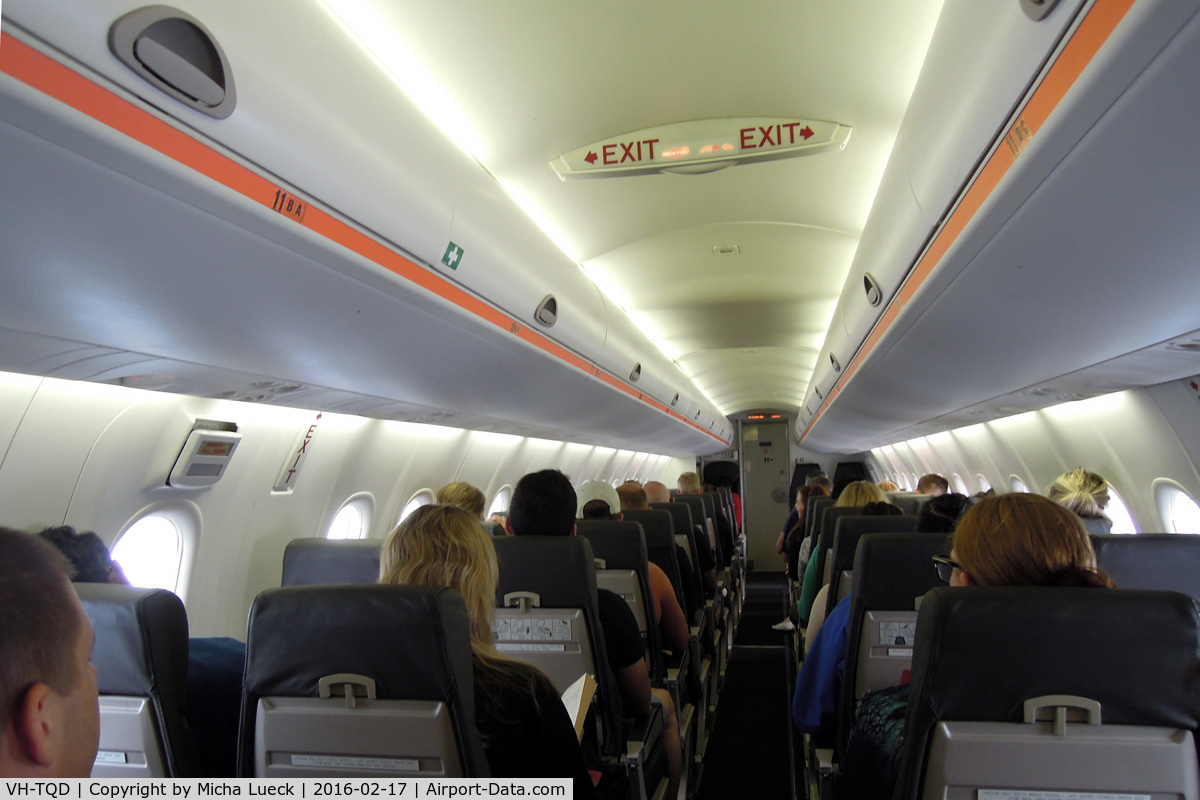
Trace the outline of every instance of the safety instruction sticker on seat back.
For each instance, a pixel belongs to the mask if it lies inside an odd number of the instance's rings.
[[[565,647],[560,643],[572,641],[572,620],[563,618],[522,618],[502,619],[496,621],[494,632],[498,649],[507,650],[553,649],[562,651]]]

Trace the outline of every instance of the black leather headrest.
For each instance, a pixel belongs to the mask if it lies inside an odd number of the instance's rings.
[[[493,541],[499,564],[499,580],[497,592],[497,604],[502,607],[504,594],[516,591],[536,591],[542,598],[542,606],[564,608],[595,606],[596,600],[595,568],[593,551],[587,540],[577,536],[511,536]]]
[[[651,503],[651,509],[665,511],[671,515],[674,535],[690,535],[693,526],[691,508],[685,503]]]
[[[383,542],[379,540],[333,540],[322,538],[303,538],[290,541],[284,552],[281,586],[321,585],[356,585],[377,583],[379,576],[380,550]]]
[[[1085,697],[1100,703],[1104,724],[1161,726],[1200,730],[1200,628],[1196,601],[1180,593],[1090,588],[1004,587],[939,588],[926,595],[919,613],[899,796],[916,798],[928,740],[933,726],[940,720],[1020,722],[1025,699],[1058,693]]]
[[[201,773],[196,749],[185,718],[189,631],[186,611],[180,598],[171,592],[160,589],[145,589],[113,584],[77,583],[74,587],[91,622],[96,638],[91,660],[97,671],[97,684],[100,695],[149,697],[157,723],[169,777],[199,777]]]
[[[160,589],[142,589],[112,584],[80,583],[74,585],[95,632],[96,642],[91,659],[98,672],[97,682],[100,694],[138,696],[149,696],[154,689],[174,688],[182,692],[186,681],[188,645],[188,621],[182,601],[171,592]]]
[[[863,536],[869,534],[911,532],[916,526],[916,516],[877,516],[847,515],[837,519],[835,526],[833,548],[834,561],[833,566],[835,573],[852,569],[858,543]]]
[[[865,535],[860,539],[853,564],[853,575],[851,593],[856,607],[867,609],[901,611],[915,609],[915,600],[932,589],[945,585],[938,576],[931,557],[948,551],[948,535],[938,533],[882,533]]]
[[[443,587],[374,585],[370,586],[302,586],[266,590],[258,596],[250,610],[239,765],[244,776],[252,769],[253,747],[245,744],[252,741],[258,699],[264,697],[319,697],[319,679],[337,673],[356,673],[376,680],[377,699],[409,699],[443,701],[450,707],[456,730],[471,734],[460,738],[460,753],[465,767],[479,763],[483,750],[474,727],[475,710],[469,623],[463,599],[455,590]]]
[[[605,560],[607,569],[645,569],[648,559],[644,534],[640,523],[632,521],[598,520],[579,520],[577,524],[577,534],[587,540],[591,546],[594,558]]]
[[[1097,535],[1091,536],[1099,566],[1110,575],[1118,588],[1167,590],[1183,592],[1195,598],[1200,598],[1200,536],[1173,534]]]

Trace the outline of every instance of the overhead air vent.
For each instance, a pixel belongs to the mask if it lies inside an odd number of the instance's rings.
[[[882,302],[883,296],[882,291],[874,277],[867,273],[863,278],[866,297],[869,305],[876,308]]]
[[[553,295],[547,295],[538,306],[534,313],[534,318],[542,325],[546,327],[552,327],[557,320],[557,301]]]
[[[196,19],[178,10],[164,6],[149,6],[132,12],[118,19],[109,30],[109,47],[118,59],[150,84],[187,106],[218,119],[228,118],[237,100],[229,63],[211,35]]]
[[[716,246],[712,247],[712,251],[715,256],[730,256],[740,254],[740,246],[735,244],[734,245]]]
[[[829,358],[831,365],[835,372],[841,372],[841,366],[839,362],[833,353],[829,353]]]
[[[677,406],[680,398],[680,394],[676,393],[669,404],[673,407]]]
[[[640,379],[642,368],[641,364],[637,363],[634,367],[629,376],[630,382],[636,382]]]

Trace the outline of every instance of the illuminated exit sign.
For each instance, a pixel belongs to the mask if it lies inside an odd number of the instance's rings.
[[[632,132],[606,139],[564,154],[551,163],[561,179],[622,176],[661,172],[699,174],[713,171],[737,164],[809,155],[844,148],[850,136],[851,127],[834,122],[789,118],[744,118],[693,121],[662,126]]]

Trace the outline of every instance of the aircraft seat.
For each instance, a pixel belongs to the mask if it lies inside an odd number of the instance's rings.
[[[101,725],[99,751],[91,775],[96,778],[188,778],[203,777],[197,749],[185,717],[188,650],[188,620],[181,598],[168,591],[98,583],[73,584],[96,633],[92,659],[97,671]]]
[[[912,684],[896,798],[974,796],[975,789],[1000,797],[1049,792],[1091,797],[1102,793],[1185,798],[1198,796],[1196,734],[1200,726],[1200,674],[1197,670],[1200,630],[1196,601],[1180,593],[1130,590],[1045,587],[942,587],[925,596],[919,615]]]
[[[930,557],[946,550],[946,535],[939,533],[875,533],[862,536],[856,549],[852,579],[843,690],[838,702],[837,751],[844,755],[860,699],[866,692],[901,684],[906,671],[911,669],[918,602],[929,590],[943,586]]]
[[[1108,573],[1118,588],[1129,589],[1148,589],[1180,591],[1200,600],[1200,536],[1183,534],[1143,534],[1133,535],[1096,534],[1091,537],[1096,553],[1098,565]]]
[[[917,517],[913,516],[856,516],[851,515],[838,518],[835,524],[833,544],[831,554],[832,562],[830,572],[829,595],[827,607],[831,609],[837,602],[850,593],[852,573],[858,542],[866,534],[911,532],[915,529]]]
[[[597,568],[597,587],[607,589],[623,597],[637,618],[646,648],[647,663],[652,681],[659,685],[665,678],[664,652],[659,628],[654,619],[654,602],[648,574],[648,559],[644,534],[640,523],[629,521],[601,520],[579,520],[576,532],[590,543]]]
[[[266,590],[256,598],[250,612],[238,766],[240,777],[292,778],[398,776],[429,778],[491,776],[476,727],[469,623],[463,598],[452,588],[417,586],[336,586],[289,587]]]
[[[584,673],[592,675],[597,685],[592,707],[598,723],[597,742],[601,755],[611,764],[619,764],[626,772],[631,790],[644,791],[665,781],[665,755],[661,740],[662,706],[654,705],[649,716],[625,724],[618,685],[609,664],[597,597],[596,568],[591,543],[581,536],[512,536],[494,542],[499,563],[499,582],[497,592],[496,646],[498,651],[540,667],[562,693]]]
[[[905,515],[912,515],[916,516],[920,514],[920,510],[924,503],[929,499],[930,495],[920,494],[912,492],[887,492],[888,498],[891,503],[901,508]]]
[[[284,551],[281,586],[375,584],[379,577],[380,551],[383,541],[378,539],[340,540],[321,538],[301,538],[290,541]]]

